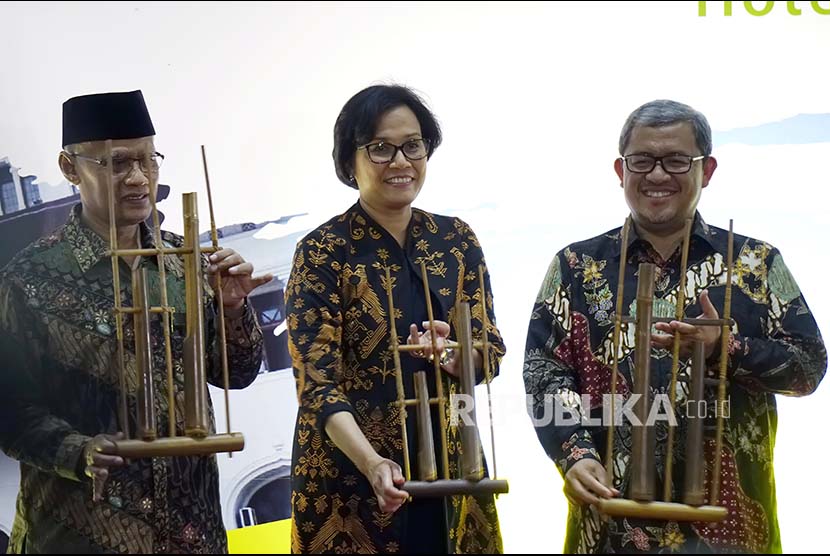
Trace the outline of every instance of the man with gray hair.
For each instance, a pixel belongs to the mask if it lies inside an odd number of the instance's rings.
[[[162,154],[155,149],[155,130],[141,90],[77,96],[63,103],[63,133],[58,162],[63,175],[80,189],[80,200],[63,226],[20,251],[0,273],[0,449],[20,463],[21,480],[15,521],[10,540],[9,553],[225,553],[228,549],[220,502],[218,469],[215,456],[198,455],[125,459],[113,453],[112,440],[122,434],[138,438],[136,418],[118,419],[118,408],[122,395],[133,416],[140,400],[136,383],[139,327],[131,317],[123,320],[125,387],[119,379],[119,331],[114,311],[114,281],[109,239],[111,218],[120,249],[153,249],[160,241],[167,247],[181,248],[185,240],[179,235],[160,230],[157,237],[147,224],[157,192]],[[262,333],[247,294],[272,276],[253,277],[253,265],[232,249],[222,249],[201,260],[207,281],[202,296],[205,331],[205,375],[210,384],[222,385],[218,321],[224,314],[230,388],[244,388],[256,379],[262,360]],[[167,333],[172,361],[175,431],[169,431],[167,419],[159,419],[156,432],[160,436],[185,434],[183,370],[188,330],[185,267],[181,255],[165,254],[161,265],[156,257],[122,257],[118,264],[123,304],[132,306],[132,268],[146,272],[151,307],[161,305],[160,289],[166,284],[169,306],[175,308],[169,329],[160,318],[149,319],[146,329],[153,352],[150,363],[156,395],[151,409],[158,415],[167,415],[169,389],[163,354]],[[217,276],[222,276],[222,311],[216,294]],[[212,406],[208,400],[209,428],[215,429]]]
[[[601,499],[630,496],[632,423],[624,421],[610,429],[601,417],[609,398],[614,357],[619,365],[615,393],[629,401],[634,390],[634,326],[624,326],[616,354],[613,346],[614,318],[622,252],[626,253],[622,306],[625,315],[635,306],[639,264],[655,264],[653,316],[675,318],[686,220],[691,219],[683,315],[717,320],[725,299],[728,231],[706,224],[696,208],[703,188],[708,186],[718,164],[712,153],[711,131],[705,116],[688,106],[671,100],[657,100],[640,106],[629,116],[620,135],[619,154],[613,164],[630,211],[631,224],[624,250],[622,227],[564,248],[553,258],[535,301],[528,329],[523,375],[539,440],[564,477],[564,492],[570,504],[565,553],[672,552],[781,552],[772,461],[777,419],[775,395],[802,396],[815,392],[827,369],[826,349],[816,323],[779,250],[763,241],[735,234],[731,305],[732,326],[727,343],[727,396],[731,413],[724,420],[719,502],[729,513],[719,524],[608,517],[597,512]],[[651,338],[650,395],[666,399],[671,385],[673,338],[679,337],[680,365],[675,418],[656,421],[656,437],[664,443],[671,422],[680,424],[675,446],[684,435],[687,423],[682,402],[689,397],[688,377],[692,343],[703,342],[708,376],[717,376],[721,351],[720,328],[675,321],[657,323]],[[715,438],[706,432],[701,450],[709,470],[716,450]],[[662,486],[666,463],[666,448],[655,451],[656,483]],[[567,409],[576,419],[541,419],[554,403]],[[613,477],[608,477],[604,466],[609,430],[613,430]],[[683,487],[683,465],[672,467],[671,480],[675,493]]]

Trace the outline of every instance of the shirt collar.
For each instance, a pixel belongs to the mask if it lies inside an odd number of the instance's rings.
[[[70,246],[74,257],[82,273],[86,273],[100,261],[110,257],[110,242],[102,237],[83,222],[81,217],[82,209],[82,204],[78,203],[73,207],[64,230],[64,235]],[[142,246],[149,248],[156,247],[152,232],[145,222],[140,222],[139,229]]]
[[[713,230],[706,223],[698,211],[696,211],[692,224],[691,237],[697,237],[707,242],[711,247],[716,248],[716,243]],[[633,222],[629,225],[627,247],[629,252],[635,243],[641,241],[647,244],[647,241],[638,235]],[[614,235],[610,236],[615,240],[614,249],[614,256],[619,259],[622,236],[622,228],[619,228]]]

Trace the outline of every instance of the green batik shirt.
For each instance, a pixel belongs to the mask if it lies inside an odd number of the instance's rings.
[[[220,503],[216,456],[198,456],[132,459],[123,467],[111,469],[102,502],[92,502],[91,482],[84,474],[83,446],[98,433],[114,434],[119,431],[119,361],[113,295],[112,265],[107,242],[80,221],[81,206],[77,205],[65,225],[24,249],[0,273],[0,444],[7,455],[21,462],[21,479],[16,518],[9,545],[9,552],[133,552],[148,553],[171,552],[212,553],[228,551]],[[177,434],[182,435],[184,419],[183,343],[186,332],[184,261],[177,255],[164,255],[168,303],[174,310],[170,327],[176,411]],[[245,313],[237,319],[226,319],[230,388],[244,388],[255,380],[261,364],[262,336],[254,314],[247,302]],[[168,394],[163,320],[155,313],[150,322],[158,435],[168,435]],[[216,330],[216,314],[212,289],[204,282],[204,306],[208,382],[218,386],[223,384]],[[123,318],[125,367],[130,436],[135,437],[136,392],[134,334],[131,314]],[[161,281],[156,257],[145,257],[138,263],[147,270],[151,305],[160,306]],[[131,270],[122,259],[119,263],[122,306],[132,306]],[[182,237],[162,231],[165,246],[181,247]],[[155,246],[151,231],[141,224],[141,242],[144,247]],[[213,429],[213,408],[208,408]],[[209,264],[203,255],[203,270]]]

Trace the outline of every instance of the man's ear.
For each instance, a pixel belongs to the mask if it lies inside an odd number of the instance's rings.
[[[624,174],[623,167],[623,158],[617,158],[614,162],[614,169],[616,173],[620,180],[620,186],[623,187]]]
[[[60,151],[58,159],[58,163],[62,173],[69,182],[75,185],[80,185],[80,180],[75,163],[71,155],[65,151]]]
[[[705,159],[704,164],[703,171],[702,188],[707,187],[717,167],[717,161],[714,157],[710,156]]]

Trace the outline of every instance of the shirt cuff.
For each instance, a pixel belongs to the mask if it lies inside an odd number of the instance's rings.
[[[595,447],[590,433],[584,430],[574,433],[566,442],[562,444],[562,450],[563,454],[560,463],[563,476],[579,461],[586,459],[593,459],[601,463],[601,458]]]
[[[91,440],[91,437],[74,433],[66,436],[59,447],[56,455],[55,464],[55,470],[58,475],[64,478],[77,481],[81,481],[85,479],[84,471],[85,467],[82,457],[85,445]]]

